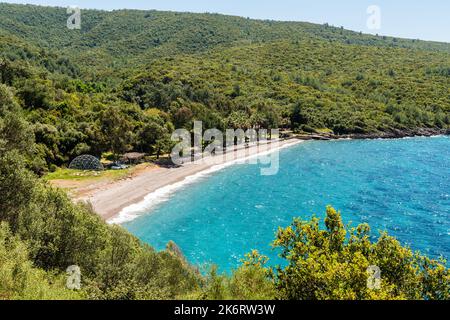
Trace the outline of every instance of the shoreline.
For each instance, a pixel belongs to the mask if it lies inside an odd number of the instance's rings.
[[[299,144],[306,141],[295,138],[291,139],[264,143],[257,145],[252,145],[247,148],[240,146],[235,147],[232,152],[228,152],[222,156],[208,157],[202,160],[176,167],[171,168],[161,167],[156,167],[148,171],[146,171],[130,179],[117,181],[92,191],[89,195],[75,199],[75,201],[81,202],[90,203],[96,213],[109,223],[114,224],[118,224],[130,221],[149,210],[154,206],[168,199],[169,195],[186,185],[194,182],[210,174],[221,170],[234,164],[245,163],[251,159],[266,155],[285,148]]]
[[[241,145],[234,148],[233,159],[211,163],[193,163],[171,168],[157,166],[128,179],[116,181],[92,190],[88,195],[76,198],[74,200],[91,204],[95,212],[101,216],[107,223],[119,224],[130,221],[149,210],[156,205],[166,201],[172,193],[186,185],[194,182],[214,172],[219,171],[229,166],[243,162],[251,158],[260,156],[310,140],[361,140],[384,139],[396,139],[420,137],[430,137],[442,135],[448,135],[448,131],[442,131],[438,132],[434,131],[427,134],[400,134],[394,136],[390,135],[343,135],[339,136],[331,135],[310,135],[298,136],[288,139],[279,141],[276,148],[267,148],[272,143],[266,143],[245,148]]]
[[[312,135],[319,137],[323,140],[335,140],[344,139],[363,140],[386,139],[399,139],[406,138],[425,137],[429,137],[446,135],[450,135],[450,129],[444,129],[422,128],[416,129],[403,129],[405,130],[394,129],[390,131],[385,132],[373,133],[360,133],[336,135],[332,134],[328,134]]]

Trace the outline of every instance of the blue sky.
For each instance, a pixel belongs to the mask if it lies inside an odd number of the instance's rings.
[[[109,10],[126,8],[139,9],[149,9],[198,12],[213,12],[262,19],[305,21],[320,23],[327,22],[336,26],[343,26],[348,29],[370,33],[376,33],[401,37],[450,42],[450,0],[344,0],[340,1],[332,0],[194,0],[71,0],[40,0],[10,1],[0,0],[4,2],[19,3],[30,3],[43,5],[60,6],[77,5],[83,8],[93,8]],[[372,5],[377,5],[381,10],[381,29],[372,30],[367,27],[368,14],[366,9]]]

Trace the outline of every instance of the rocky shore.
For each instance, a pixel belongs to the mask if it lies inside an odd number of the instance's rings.
[[[325,140],[348,139],[395,139],[400,138],[420,136],[427,137],[439,135],[450,135],[450,129],[426,128],[421,128],[417,129],[394,129],[390,131],[384,132],[369,133],[359,134],[349,134],[337,135],[332,133],[310,134],[298,134],[294,137],[304,140]]]

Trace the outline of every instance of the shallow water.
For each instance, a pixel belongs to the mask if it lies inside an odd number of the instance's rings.
[[[434,258],[442,255],[450,259],[450,137],[435,137],[392,140],[353,140],[318,142],[307,142],[280,151],[280,172],[274,176],[261,176],[259,165],[233,165],[204,178],[179,190],[166,202],[158,204],[152,211],[124,224],[127,229],[144,241],[162,250],[169,240],[176,241],[190,262],[199,265],[215,262],[225,272],[237,266],[246,252],[257,249],[271,258],[272,263],[280,262],[270,246],[278,226],[288,226],[296,215],[308,220],[313,214],[323,218],[326,205],[331,205],[342,211],[344,220],[355,225],[364,221],[371,225],[374,237],[378,237],[378,230],[385,230],[398,238],[401,242]]]

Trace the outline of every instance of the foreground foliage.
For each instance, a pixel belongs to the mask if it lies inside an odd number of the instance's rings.
[[[21,117],[20,109],[13,102],[9,101],[11,108],[2,108],[0,131],[0,296],[9,299],[22,298],[26,299],[69,298],[114,299],[171,299],[191,291],[199,285],[201,278],[196,270],[171,251],[156,252],[153,248],[143,244],[119,226],[109,226],[86,205],[74,205],[64,192],[46,185],[31,172],[33,154],[36,150],[32,143],[23,144],[33,139],[31,130],[15,130],[28,127]],[[71,265],[79,266],[82,273],[82,291],[73,292],[65,288],[66,270]]]
[[[324,229],[319,218],[314,218],[309,221],[295,219],[291,226],[279,229],[273,247],[281,251],[280,255],[287,262],[283,266],[266,267],[267,258],[254,251],[246,256],[242,266],[233,272],[232,276],[220,275],[213,269],[206,287],[201,294],[194,295],[195,298],[220,299],[271,299],[294,300],[450,300],[450,271],[446,266],[446,260],[436,261],[414,252],[409,248],[403,246],[394,238],[383,232],[377,241],[371,241],[370,228],[366,223],[353,228],[343,225],[341,214],[331,207],[327,207]],[[379,287],[373,285],[373,275],[370,270],[370,266],[377,266],[381,272]]]
[[[73,205],[67,195],[62,192],[43,185],[24,168],[22,162],[23,158],[17,153],[8,153],[0,158],[0,172],[1,194],[0,219],[7,224],[13,233],[25,242],[29,258],[34,266],[51,273],[62,274],[70,265],[78,265],[82,271],[84,297],[97,299],[169,299],[193,289],[197,284],[199,277],[198,273],[183,261],[169,252],[155,252],[151,247],[144,245],[120,227],[107,225],[90,209],[81,205]]]
[[[303,221],[296,219],[291,226],[279,230],[273,246],[282,249],[281,256],[287,260],[288,266],[276,268],[275,283],[279,297],[283,299],[438,299],[450,299],[450,271],[445,266],[445,261],[437,261],[431,260],[402,246],[396,239],[383,233],[375,243],[371,241],[370,226],[363,224],[351,229],[343,224],[341,214],[329,207],[327,211],[324,230],[320,228],[319,219],[314,218],[310,221]],[[381,289],[370,289],[367,284],[369,266],[377,266],[381,272]]]

